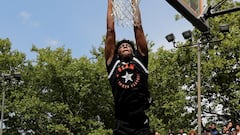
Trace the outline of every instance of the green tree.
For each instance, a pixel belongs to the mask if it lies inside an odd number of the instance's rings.
[[[231,120],[235,122],[239,120],[240,114],[239,109],[239,96],[240,92],[239,85],[239,74],[240,69],[239,64],[240,60],[239,56],[240,44],[240,40],[239,36],[240,28],[239,30],[240,21],[239,12],[234,12],[232,13],[223,15],[210,19],[210,26],[213,32],[212,33],[214,36],[220,39],[223,38],[223,34],[219,33],[218,26],[222,24],[229,24],[230,28],[230,33],[226,34],[226,39],[219,43],[213,43],[205,46],[202,51],[203,59],[202,57],[203,80],[202,85],[203,83],[203,93],[204,97],[207,101],[207,104],[211,104],[211,107],[207,106],[204,106],[204,113],[208,113],[213,114],[219,119],[225,120],[224,122]],[[228,1],[222,6],[220,10],[224,10],[239,6],[239,2]],[[221,112],[213,111],[220,106],[222,107]]]
[[[74,135],[86,134],[90,135],[111,134],[114,120],[113,113],[113,99],[110,85],[107,79],[107,75],[103,51],[104,37],[103,41],[98,48],[93,48],[91,52],[92,56],[90,59],[84,56],[77,58],[72,58],[71,54],[71,50],[60,47],[53,50],[49,47],[40,49],[35,46],[32,47],[32,51],[38,54],[36,60],[30,61],[26,59],[24,54],[16,50],[11,50],[11,43],[9,39],[0,40],[0,73],[12,73],[14,68],[21,73],[23,82],[19,84],[12,84],[2,88],[7,88],[6,95],[6,101],[4,111],[5,124],[4,133],[11,135],[23,133],[29,134]],[[188,130],[196,127],[197,111],[197,47],[187,47],[169,50],[165,50],[160,47],[155,53],[151,48],[155,43],[148,41],[150,47],[149,52],[149,86],[151,94],[153,98],[153,104],[148,111],[151,121],[151,129],[160,131],[162,135],[167,133],[169,129],[177,131],[181,128]],[[213,36],[221,39],[223,36],[218,29],[219,24],[229,23],[231,29],[225,40],[221,42],[202,45],[201,53],[202,105],[202,115],[213,114],[212,120],[209,117],[209,122],[225,122],[230,119],[236,122],[239,118],[240,110],[239,100],[240,92],[239,84],[240,76],[240,57],[239,59],[240,41],[239,34],[240,18],[239,13],[237,12],[209,19],[209,25]],[[237,2],[229,1],[221,7],[222,10],[231,8],[235,6],[240,6]],[[198,40],[201,35],[199,31],[194,30],[194,41]],[[178,45],[185,45],[190,43],[178,43]],[[219,106],[221,111],[215,111]]]
[[[151,88],[156,101],[153,108],[150,113],[154,115],[153,118],[158,120],[154,123],[153,127],[160,126],[160,129],[164,128],[162,133],[165,134],[170,127],[176,130],[180,128],[185,128],[185,130],[191,129],[197,127],[197,95],[196,85],[197,79],[197,47],[184,47],[182,48],[175,49],[168,51],[159,48],[157,53],[152,56],[150,64],[150,68],[152,73],[151,80]],[[202,88],[201,86],[202,93],[201,97],[202,101],[202,117],[213,115],[209,118],[208,116],[208,122],[224,123],[228,120],[232,119],[235,123],[239,118],[239,74],[239,42],[239,12],[234,13],[228,14],[209,19],[210,27],[212,36],[219,39],[223,38],[223,34],[220,33],[218,26],[221,24],[230,24],[230,32],[225,40],[221,42],[206,44],[208,45],[202,45],[201,50],[201,62],[202,70],[201,68]],[[228,1],[222,6],[220,10],[224,10],[239,6],[239,2]],[[200,33],[198,30],[194,30],[194,43],[200,38]],[[183,43],[176,43],[180,46],[189,44],[189,42]],[[182,110],[177,108],[181,106],[182,106]],[[222,109],[215,111],[222,106]],[[168,98],[172,98],[173,102]],[[169,107],[168,111],[165,107]],[[157,122],[161,124],[157,126]],[[179,94],[183,96],[178,97]],[[171,104],[174,107],[170,107]],[[164,113],[165,110],[168,113]]]
[[[16,92],[17,92],[19,88],[19,84],[12,78],[9,80],[7,80],[1,75],[8,74],[12,76],[13,73],[17,71],[21,71],[23,66],[25,62],[25,54],[22,53],[16,50],[11,50],[11,47],[12,45],[9,39],[8,38],[6,39],[0,39],[0,72],[1,76],[0,80],[1,88],[1,93],[2,93],[4,89],[5,97],[5,105],[3,109],[4,113],[4,124],[7,128],[8,126],[8,119],[14,115],[15,115],[14,111],[11,110],[11,105],[12,107],[13,101],[12,94],[14,94],[18,96]],[[3,100],[1,95],[1,101]],[[18,132],[14,132],[12,133],[16,133]]]
[[[73,135],[82,134],[94,134],[94,132],[99,133],[103,132],[105,134],[112,131],[104,128],[112,124],[112,109],[111,92],[108,87],[106,77],[107,79],[103,61],[99,59],[93,60],[83,57],[74,60],[71,56],[71,51],[60,48],[53,50],[49,47],[41,49],[33,46],[32,51],[37,53],[37,61],[26,61],[22,68],[22,74],[24,82],[21,86],[16,88],[10,92],[7,96],[8,101],[6,114],[9,114],[6,119],[9,119],[4,123],[8,128],[4,131],[8,134],[28,133],[33,134],[75,134]],[[7,54],[11,54],[10,47]],[[9,61],[9,63],[17,61]]]

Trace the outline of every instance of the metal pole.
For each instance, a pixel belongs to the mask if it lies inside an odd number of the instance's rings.
[[[201,51],[200,42],[198,45],[198,63],[197,61],[198,69],[198,74],[197,72],[198,76],[197,91],[197,97],[198,113],[198,135],[201,135],[201,59],[200,54],[201,56]]]
[[[3,88],[2,95],[2,101],[1,114],[1,122],[0,135],[4,134],[3,133],[3,125],[4,111],[4,103],[5,95],[5,91]]]

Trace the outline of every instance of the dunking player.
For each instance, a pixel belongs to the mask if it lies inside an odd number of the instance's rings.
[[[112,16],[112,0],[108,0],[107,19],[107,29],[105,47],[105,55],[106,63],[108,74],[108,78],[112,87],[112,92],[114,97],[115,109],[115,117],[116,121],[115,124],[114,135],[149,135],[150,133],[149,120],[144,111],[149,108],[150,102],[150,95],[148,89],[148,68],[147,70],[148,62],[148,53],[147,42],[142,27],[140,15],[140,11],[138,5],[134,11],[134,29],[136,44],[136,50],[132,41],[124,39],[116,43],[115,35],[114,22],[114,16]],[[136,0],[132,0],[133,3]]]

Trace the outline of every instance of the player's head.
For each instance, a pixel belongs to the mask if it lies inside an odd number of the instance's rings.
[[[122,40],[118,42],[117,41],[116,52],[121,59],[128,59],[133,57],[135,52],[134,44],[133,42],[129,40],[124,39]]]

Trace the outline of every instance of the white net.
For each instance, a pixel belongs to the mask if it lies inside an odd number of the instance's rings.
[[[117,24],[120,26],[125,27],[129,27],[133,25],[134,25],[133,16],[134,16],[133,11],[136,10],[136,6],[139,6],[140,0],[135,0],[135,3],[137,4],[132,4],[132,0],[112,0],[113,8],[113,15]]]

